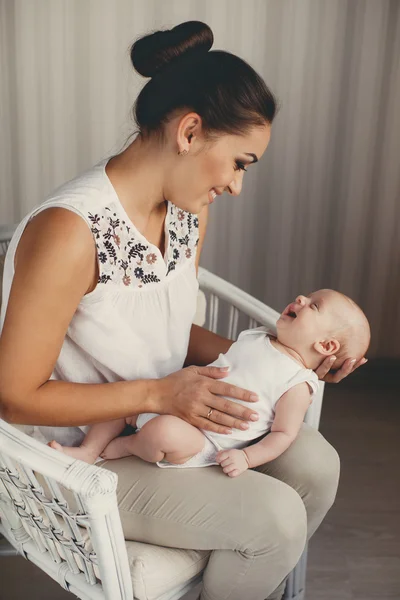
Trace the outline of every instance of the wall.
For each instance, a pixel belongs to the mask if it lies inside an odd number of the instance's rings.
[[[297,294],[325,286],[339,289],[359,302],[369,316],[373,334],[370,356],[400,356],[400,312],[397,308],[400,289],[399,249],[400,197],[400,3],[396,0],[203,0],[174,1],[170,0],[0,0],[0,223],[16,222],[55,187],[105,156],[119,150],[133,126],[128,111],[144,80],[132,72],[127,49],[134,38],[152,29],[192,19],[205,20],[215,32],[215,46],[239,54],[258,70],[281,101],[281,110],[274,125],[271,144],[261,163],[247,173],[240,198],[221,197],[211,208],[210,224],[201,263],[279,310]]]

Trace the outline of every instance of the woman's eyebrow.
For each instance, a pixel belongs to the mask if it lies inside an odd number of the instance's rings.
[[[253,163],[259,162],[258,161],[258,157],[253,153],[243,153],[253,158]]]

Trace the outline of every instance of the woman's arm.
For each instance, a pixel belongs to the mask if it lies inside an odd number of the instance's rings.
[[[84,221],[71,211],[59,208],[51,208],[41,213],[27,226],[18,246],[15,262],[15,271],[4,325],[0,341],[0,413],[6,420],[16,423],[69,426],[113,419],[132,413],[134,397],[138,412],[150,410],[152,402],[151,381],[122,382],[107,384],[79,384],[49,380],[61,348],[68,326],[81,299],[94,286],[97,279],[96,256],[92,235]]]
[[[234,341],[225,338],[196,325],[192,325],[188,350],[185,362],[185,366],[193,365],[204,366],[211,363],[216,360],[220,353],[226,353]]]
[[[195,426],[226,434],[230,427],[241,427],[254,411],[239,404],[228,401],[223,396],[252,401],[250,392],[217,380],[224,376],[218,368],[187,368],[162,379],[96,384],[84,384],[49,380],[61,350],[69,324],[82,297],[94,288],[97,282],[96,253],[92,236],[87,226],[79,216],[65,209],[51,208],[37,215],[27,227],[18,246],[15,262],[15,272],[0,343],[0,416],[13,423],[68,426],[96,423],[145,412],[165,413],[179,416]],[[206,417],[211,407],[213,411],[212,420]]]
[[[192,325],[187,356],[185,362],[185,366],[194,365],[203,366],[211,363],[218,357],[220,353],[226,353],[234,341],[232,341],[211,332],[197,325]],[[196,269],[198,269],[201,252],[205,237],[208,219],[209,206],[205,206],[198,216],[199,222],[199,240],[196,257]]]

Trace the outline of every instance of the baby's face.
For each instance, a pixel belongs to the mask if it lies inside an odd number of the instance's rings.
[[[307,296],[299,295],[294,302],[288,305],[281,315],[277,323],[278,340],[282,343],[296,350],[309,350],[314,344],[330,337],[338,316],[345,310],[349,310],[348,301],[340,294],[332,290],[327,290],[321,289]]]

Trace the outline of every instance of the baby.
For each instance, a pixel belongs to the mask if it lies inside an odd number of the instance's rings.
[[[226,476],[235,477],[247,470],[273,460],[285,451],[297,436],[307,411],[318,388],[318,378],[314,371],[327,356],[336,355],[336,360],[333,366],[337,370],[348,357],[358,359],[364,356],[369,346],[370,330],[366,316],[351,299],[336,291],[322,288],[306,297],[301,295],[283,311],[276,324],[277,336],[273,335],[264,327],[243,331],[225,355],[221,354],[212,366],[229,367],[228,376],[223,380],[258,394],[259,399],[255,407],[259,416],[257,421],[249,423],[246,430],[233,429],[232,434],[220,434],[196,428],[180,418],[170,415],[142,414],[92,426],[79,448],[66,448],[53,441],[48,445],[84,461],[93,462],[99,457],[111,459],[134,455],[163,467],[200,467],[220,464]],[[118,437],[127,423],[138,430],[133,435]],[[230,399],[245,405],[245,401]],[[259,442],[251,443],[263,436]]]

